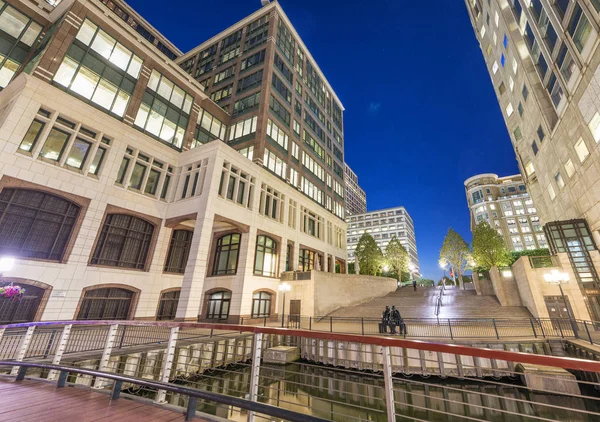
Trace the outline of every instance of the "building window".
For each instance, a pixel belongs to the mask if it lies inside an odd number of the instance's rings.
[[[524,113],[524,108],[522,102],[519,102],[518,106],[518,110],[520,117],[522,117]]]
[[[183,145],[183,139],[188,125],[190,112],[194,98],[159,72],[154,69],[151,75],[134,123],[134,126],[162,141],[176,149],[180,150]]]
[[[283,207],[285,203],[285,196],[269,186],[263,183],[261,187],[260,210],[260,214],[279,222],[283,222]]]
[[[531,145],[533,153],[535,154],[533,155],[537,155],[539,151],[539,149],[537,145],[536,141],[533,141]]]
[[[545,137],[545,134],[543,129],[541,125],[539,125],[537,130],[537,134],[540,141],[540,143],[542,143]]]
[[[259,235],[257,237],[256,252],[254,268],[254,274],[256,275],[270,277],[275,277],[277,264],[277,243],[270,237]]]
[[[80,212],[80,207],[67,200],[51,194],[34,190],[7,188],[0,190],[0,255],[57,261],[61,261],[72,235],[73,229]]]
[[[550,183],[547,188],[550,199],[553,200],[555,199],[556,195],[555,191],[552,185]]]
[[[535,169],[533,164],[530,160],[525,166],[525,169],[527,176],[531,176],[535,173]]]
[[[226,320],[229,316],[229,312],[231,299],[231,293],[226,291],[222,291],[220,292],[216,292],[211,294],[208,301],[207,311],[206,318],[211,319]]]
[[[241,234],[229,234],[218,239],[216,246],[213,268],[212,275],[235,275],[237,271],[238,259],[241,238]]]
[[[82,25],[73,43],[68,50],[66,56],[54,76],[55,82],[113,114],[123,117],[138,78],[142,65],[142,60],[96,25],[86,19]]]
[[[183,274],[185,271],[190,251],[191,244],[193,236],[193,231],[189,230],[173,230],[167,259],[164,269],[165,272]]]
[[[33,46],[38,39],[42,28],[42,26],[2,0],[0,7],[0,88],[6,87],[13,77],[20,66],[27,58]]]
[[[560,172],[558,172],[554,177],[556,182],[559,189],[559,190],[563,188],[565,185],[564,181]]]
[[[261,93],[260,91],[250,95],[235,102],[233,106],[233,115],[242,114],[258,108],[260,103]]]
[[[173,320],[176,318],[176,314],[181,291],[179,290],[162,293],[160,298],[159,305],[157,313],[157,320]]]
[[[568,30],[579,53],[582,53],[593,30],[592,26],[583,12],[582,9],[578,3],[576,3],[568,26]]]
[[[509,117],[513,114],[514,110],[511,102],[507,106],[505,112],[506,110],[507,117]]]
[[[102,165],[110,147],[111,140],[104,136],[100,136],[99,132],[85,127],[60,116],[52,118],[51,113],[41,107],[19,146],[19,152],[28,153],[37,158],[52,161],[63,167],[78,171],[83,174],[88,175],[98,176]],[[52,127],[45,135],[43,129],[48,125]],[[40,141],[44,142],[39,152],[36,147]]]
[[[270,316],[271,305],[272,299],[272,295],[266,292],[258,292],[253,294],[252,311],[251,318],[262,318]]]
[[[522,90],[522,94],[524,101],[528,101],[527,100],[529,94],[527,86],[524,83]]]
[[[574,174],[575,170],[573,163],[571,159],[568,159],[564,166],[566,173],[569,178]]]
[[[589,151],[583,139],[584,138],[579,138],[578,142],[575,145],[575,150],[578,156],[579,160],[583,163],[589,155]]]
[[[264,156],[263,161],[263,166],[267,168],[272,172],[281,178],[286,180],[287,174],[287,165],[285,161],[277,156],[272,152],[265,148]]]
[[[111,266],[135,269],[145,269],[147,264],[147,259],[154,230],[154,225],[142,219],[128,215],[120,214],[108,214],[105,221],[95,250],[92,258],[91,263],[95,265]]]
[[[270,139],[274,141],[285,150],[288,151],[288,144],[289,138],[282,128],[280,127],[269,118],[267,124],[266,134]]]
[[[255,179],[247,174],[225,162],[222,170],[218,194],[223,198],[237,203],[245,207],[250,208],[252,207],[253,194]]]
[[[310,271],[314,269],[315,258],[315,254],[312,250],[304,249],[300,249],[299,260],[299,271],[305,272]]]
[[[288,127],[290,126],[291,115],[280,102],[275,99],[273,95],[271,95],[270,100],[270,109],[275,116],[283,123]]]
[[[17,299],[0,297],[0,324],[14,324],[34,321],[45,292],[42,288],[26,284],[19,280],[19,285],[22,285],[25,289],[25,294]],[[8,282],[4,282],[1,286],[5,286],[11,284]]]
[[[119,288],[98,288],[100,289],[86,290],[76,320],[125,320],[130,318],[130,311],[134,295],[133,291]]]
[[[127,188],[155,197],[160,193],[160,199],[166,199],[170,182],[173,176],[173,168],[140,151],[127,148],[125,155],[121,163],[117,176],[116,183],[122,185]],[[130,183],[125,183],[128,179]]]
[[[202,144],[205,144],[216,139],[225,140],[226,125],[221,122],[221,121],[205,110],[202,110],[198,115],[194,137],[191,148],[194,148]]]
[[[263,76],[263,71],[262,69],[250,75],[245,77],[238,80],[236,93],[239,94],[245,91],[253,89],[258,87],[262,84]]]

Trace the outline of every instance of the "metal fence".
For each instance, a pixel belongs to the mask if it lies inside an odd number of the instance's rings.
[[[236,420],[273,420],[266,408],[250,407],[247,402],[262,404],[326,420],[362,421],[366,420],[383,421],[413,420],[422,421],[502,420],[519,421],[556,420],[585,421],[600,420],[600,362],[527,353],[519,353],[378,336],[343,334],[334,332],[338,321],[318,321],[330,325],[328,332],[269,327],[217,324],[120,321],[33,323],[4,327],[0,349],[4,367],[14,363],[11,374],[22,377],[18,362],[60,365],[62,367],[29,367],[26,376],[111,390],[118,395],[139,396],[175,406],[190,415],[196,411],[224,416]],[[481,324],[477,333],[482,338],[502,338],[504,330],[529,331],[531,336],[553,333],[558,335],[580,330],[583,326],[551,320],[527,327],[520,320],[499,324]],[[472,336],[472,327],[459,324],[438,324],[438,336],[458,336],[464,328]],[[274,365],[268,362],[292,356],[304,359],[289,365]],[[292,322],[300,327],[315,321],[300,318]],[[243,400],[233,401],[222,400],[223,395]],[[408,331],[419,329],[408,324]],[[287,418],[277,413],[278,420]]]

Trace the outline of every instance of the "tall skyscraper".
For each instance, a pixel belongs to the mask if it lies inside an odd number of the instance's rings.
[[[358,185],[358,177],[350,167],[345,163],[345,177],[346,195],[345,199],[346,207],[346,215],[349,216],[357,214],[365,213],[367,209],[366,192]]]
[[[343,219],[345,215],[344,206],[344,167],[343,106],[278,2],[272,2],[177,59],[178,64],[203,86],[206,93],[226,112],[231,115],[231,127],[226,142],[246,156],[296,187],[323,207]],[[193,142],[204,143],[211,138],[199,133]]]
[[[7,0],[0,4],[0,262],[15,262],[0,281],[25,287],[27,294],[16,302],[0,296],[0,324],[38,320],[167,319],[237,322],[241,318],[261,318],[274,315],[282,308],[278,288],[282,271],[345,271],[346,265],[344,206],[342,106],[277,2],[267,5],[186,56],[129,6],[120,0]]]
[[[600,53],[598,38],[600,27],[600,2],[595,0],[465,0],[471,21],[482,51],[514,147],[521,172],[545,229],[551,250],[556,253],[566,253],[574,264],[574,270],[583,293],[587,296],[590,314],[600,319],[600,259],[597,248],[600,236],[600,150],[597,145],[600,140]]]
[[[419,265],[414,224],[412,219],[404,207],[394,207],[350,216],[346,218],[347,225],[347,239],[348,259],[349,263],[355,261],[355,249],[362,234],[366,232],[372,235],[380,248],[384,252],[391,239],[396,237],[408,252],[410,261],[414,266],[414,272],[416,275],[419,271]]]
[[[503,237],[508,250],[517,251],[530,250],[548,247],[541,223],[534,204],[527,191],[521,175],[501,177],[495,174],[480,174],[467,179],[464,183],[471,216],[471,231],[473,231],[476,225],[484,221],[497,230],[499,234]]]

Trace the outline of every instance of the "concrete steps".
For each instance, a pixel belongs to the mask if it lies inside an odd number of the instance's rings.
[[[379,318],[386,305],[397,307],[404,318],[434,318],[439,291],[435,288],[418,288],[416,292],[409,286],[381,297],[375,298],[362,304],[338,309],[327,316],[338,317],[352,317]],[[524,307],[502,307],[496,298],[491,296],[477,296],[475,291],[449,289],[444,293],[439,318],[532,318],[530,312]]]

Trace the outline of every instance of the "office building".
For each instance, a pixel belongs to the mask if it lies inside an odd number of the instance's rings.
[[[499,177],[495,174],[480,174],[467,179],[464,184],[471,217],[471,232],[475,229],[476,225],[484,221],[497,230],[504,240],[508,250],[519,251],[546,248],[547,244],[541,223],[534,204],[527,191],[521,175]]]
[[[367,209],[366,192],[358,185],[358,177],[350,167],[345,163],[345,182],[346,190],[345,188],[346,195],[345,199],[346,207],[346,216],[350,216],[352,215],[366,213]]]
[[[419,274],[419,265],[415,233],[414,224],[412,219],[404,207],[397,207],[393,208],[385,209],[350,216],[346,218],[347,226],[347,238],[348,262],[355,262],[355,249],[362,234],[366,232],[372,235],[380,248],[384,252],[391,239],[396,237],[405,248],[409,255],[409,263],[413,264],[415,269],[414,274]]]
[[[600,2],[593,0],[465,0],[470,18],[484,57],[527,189],[535,204],[551,249],[555,253],[567,253],[594,319],[600,318],[600,280],[598,276],[600,261],[597,246],[600,239],[600,150],[597,145],[600,140],[600,55],[598,34],[600,30]]]
[[[35,320],[104,319],[169,319],[231,322],[276,314],[280,273],[292,270],[344,271],[346,256],[343,191],[336,197],[335,184],[325,182],[334,179],[343,186],[342,160],[342,111],[337,99],[277,2],[269,4],[228,30],[235,32],[232,50],[229,41],[208,42],[215,52],[210,88],[217,74],[234,63],[244,68],[229,79],[235,84],[234,104],[229,108],[178,64],[195,54],[185,56],[128,5],[116,0],[9,1],[0,3],[0,37],[3,41],[0,104],[0,259],[4,282],[25,287],[26,294],[16,301],[0,296],[0,320],[2,324]],[[318,109],[326,123],[301,120],[299,138],[288,129],[292,121],[280,93],[270,90],[275,60],[291,72],[276,87],[304,86],[303,71],[310,82],[300,106],[305,116]],[[242,114],[237,98],[245,77],[265,68],[263,83],[244,91],[255,98]],[[308,107],[313,90],[319,89],[318,103]],[[262,43],[249,41],[257,31],[265,35]],[[312,123],[323,131],[323,139],[315,138]],[[338,152],[326,143],[330,136]],[[300,191],[303,183],[314,187]],[[258,54],[265,60],[250,59]]]

